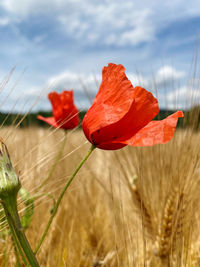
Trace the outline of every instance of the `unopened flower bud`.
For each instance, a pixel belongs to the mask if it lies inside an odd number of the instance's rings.
[[[16,195],[18,192],[21,186],[18,176],[15,171],[12,165],[9,154],[7,148],[2,139],[0,139],[0,198],[3,200],[8,197],[12,195]]]

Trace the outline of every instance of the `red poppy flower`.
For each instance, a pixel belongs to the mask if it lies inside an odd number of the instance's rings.
[[[51,102],[53,110],[53,117],[50,117],[46,118],[42,116],[37,116],[38,119],[42,120],[55,127],[56,128],[68,129],[72,129],[76,127],[78,125],[79,121],[78,110],[73,101],[73,91],[63,91],[63,92],[59,94],[56,92],[51,92],[48,96],[48,97]]]
[[[110,62],[108,66],[103,68],[102,75],[102,82],[92,105],[86,114],[83,120],[83,130],[88,140],[98,148],[110,150],[115,150],[123,147],[127,145],[138,146],[151,146],[157,144],[164,144],[171,140],[175,130],[178,118],[184,116],[181,110],[179,111],[161,121],[151,121],[159,113],[158,101],[151,93],[140,87],[133,87],[131,83],[125,75],[125,68],[121,65],[116,65]]]

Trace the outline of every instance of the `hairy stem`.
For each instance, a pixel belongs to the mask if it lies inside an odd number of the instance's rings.
[[[24,233],[23,228],[20,221],[17,209],[16,195],[5,199],[2,203],[3,206],[5,211],[6,217],[10,227],[13,238],[25,265],[27,266],[27,260],[31,267],[39,267],[39,265],[35,256]]]

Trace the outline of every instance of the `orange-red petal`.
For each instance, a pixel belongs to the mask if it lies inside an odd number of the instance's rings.
[[[103,72],[103,79],[98,93],[93,104],[86,114],[83,120],[83,131],[90,142],[103,149],[118,149],[110,147],[116,146],[117,140],[122,138],[126,140],[130,138],[156,116],[159,111],[157,99],[153,97],[151,93],[140,87],[133,87],[131,83],[125,75],[125,68],[121,65],[117,65],[110,63],[108,67],[104,67]],[[104,148],[104,143],[106,143],[106,148]],[[108,143],[112,144],[109,148]]]
[[[134,99],[132,104],[130,108],[123,118],[115,123],[107,126],[103,128],[100,128],[96,131],[91,133],[90,137],[92,141],[98,148],[107,149],[116,149],[116,142],[122,144],[121,140],[126,140],[131,138],[133,136],[142,128],[150,122],[157,114],[159,110],[158,107],[158,103],[156,98],[154,98],[152,94],[143,88],[139,87],[134,87]],[[122,145],[119,145],[120,149]]]
[[[175,113],[160,121],[152,121],[139,131],[138,131],[136,135],[131,138],[127,140],[122,142],[124,144],[134,146],[152,146],[156,144],[164,144],[168,142],[172,139],[177,123],[179,117],[184,117],[184,115],[182,111],[177,111]]]
[[[51,125],[56,128],[58,128],[59,127],[57,123],[56,122],[54,117],[46,117],[46,118],[40,115],[38,115],[37,118],[43,121],[44,121],[50,125]]]
[[[62,102],[60,96],[57,92],[52,92],[48,94],[48,97],[52,105],[53,112],[53,116],[54,116],[56,120],[60,120],[59,119],[62,115],[63,111],[63,107]]]
[[[83,130],[87,138],[92,142],[91,138],[91,134],[99,129],[100,129],[116,122],[123,118],[130,108],[134,99],[134,89],[131,83],[128,79],[125,74],[125,68],[121,65],[117,65],[109,62],[108,66],[103,68],[102,73],[102,81],[101,85],[92,105],[86,114],[83,120]]]
[[[48,96],[48,97],[51,102],[53,110],[53,116],[54,116],[57,127],[59,126],[60,128],[67,129],[72,129],[76,127],[78,125],[79,121],[78,109],[77,108],[74,104],[73,96],[73,92],[72,90],[70,91],[63,91],[63,92],[59,94],[56,92],[51,92]]]
[[[68,110],[69,108],[73,108],[74,106],[73,93],[72,89],[71,91],[64,91],[60,94],[60,98],[63,106],[63,109],[67,109]]]
[[[66,129],[73,129],[78,126],[79,122],[79,115],[78,110],[75,106],[70,110],[66,110],[68,111],[63,112],[63,116],[61,117],[59,121],[57,121],[57,124],[60,125],[61,128]]]

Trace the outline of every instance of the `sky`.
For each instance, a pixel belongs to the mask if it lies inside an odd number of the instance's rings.
[[[51,110],[51,106],[46,95],[51,91],[74,90],[75,103],[80,110],[88,108],[97,91],[101,81],[102,68],[110,62],[124,65],[128,77],[134,86],[142,86],[153,93],[158,99],[161,108],[174,109],[183,109],[199,104],[200,99],[198,63],[200,20],[200,5],[199,0],[168,0],[164,1],[158,0],[151,1],[142,0],[23,0],[0,0],[0,111],[13,112],[23,112],[45,110]]]

